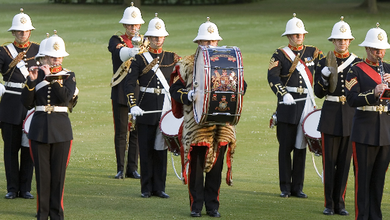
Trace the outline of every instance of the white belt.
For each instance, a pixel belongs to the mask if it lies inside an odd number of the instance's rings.
[[[140,91],[143,92],[149,93],[162,94],[166,94],[166,93],[165,89],[161,88],[149,88],[141,86],[140,87]]]
[[[380,105],[378,106],[367,106],[357,107],[358,110],[364,111],[368,111],[381,112],[379,113],[383,112],[387,112],[388,111],[388,107],[386,106]]]
[[[342,102],[344,104],[346,101],[346,96],[342,95],[343,96],[333,96],[327,95],[325,100],[327,101],[336,102]]]
[[[37,106],[35,107],[35,111],[41,111],[48,112],[50,114],[52,112],[67,112],[68,108],[69,107],[61,106],[53,106],[47,105],[49,106]]]
[[[306,94],[308,93],[308,89],[306,88],[298,87],[294,87],[286,86],[286,90],[289,92],[297,93],[302,94]]]
[[[24,87],[24,83],[19,83],[9,82],[5,82],[5,86],[8,87],[14,88],[18,88],[22,89]]]

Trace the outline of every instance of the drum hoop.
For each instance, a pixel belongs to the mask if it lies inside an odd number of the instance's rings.
[[[159,124],[159,128],[162,133],[163,133],[163,136],[165,139],[164,135],[170,137],[174,137],[178,135],[174,135],[166,134],[162,129],[161,124],[165,116],[166,116],[171,112],[173,111],[171,110],[170,110],[165,113],[163,115],[160,120]],[[180,127],[182,123],[181,123],[179,127],[180,130]]]
[[[24,129],[22,129],[25,134],[28,134],[28,132],[26,132],[24,128],[25,128],[25,124],[27,120],[27,118],[31,116],[31,115],[35,113],[35,110],[34,110],[30,112],[23,121],[23,123],[22,128]]]
[[[204,83],[205,87],[204,100],[202,114],[201,118],[200,123],[207,121],[207,119],[208,115],[203,113],[207,112],[208,114],[210,95],[211,94],[210,87],[210,67],[211,69],[210,63],[210,59],[209,52],[206,47],[206,50],[203,51],[204,55],[204,60],[205,66],[208,66],[208,68],[205,68],[204,71]]]
[[[321,111],[321,109],[316,109],[314,110],[307,115],[304,119],[301,125],[302,127],[302,131],[303,129],[304,134],[310,138],[314,139],[318,139],[317,137],[313,137],[306,133],[305,128],[304,130],[304,125],[308,117],[318,111]]]

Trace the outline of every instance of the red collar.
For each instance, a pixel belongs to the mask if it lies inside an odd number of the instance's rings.
[[[295,51],[299,51],[304,49],[302,48],[305,46],[301,45],[297,47],[295,47],[289,44],[288,46],[291,50]]]
[[[21,44],[15,41],[13,43],[16,47],[21,48],[26,48],[30,46],[31,42],[29,40],[27,43]]]
[[[345,52],[347,53],[342,54],[335,51],[334,52],[335,56],[340,59],[348,58],[350,55],[349,51]]]
[[[61,65],[59,66],[51,67],[50,70],[51,73],[57,73],[61,71],[62,70],[62,66]]]
[[[369,60],[366,58],[365,61],[368,65],[373,66],[379,66],[379,63],[377,62],[373,62]]]
[[[162,53],[162,47],[157,49],[155,49],[150,47],[148,48],[149,52],[156,54],[158,54]]]

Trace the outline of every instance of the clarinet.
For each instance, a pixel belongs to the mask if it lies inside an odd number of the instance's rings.
[[[383,84],[389,85],[384,79],[384,73],[385,75],[382,59],[380,58],[378,58],[379,68],[380,72],[379,72],[381,77],[382,83]],[[387,113],[389,116],[390,112],[390,104],[388,99],[386,99],[386,102],[388,109]]]

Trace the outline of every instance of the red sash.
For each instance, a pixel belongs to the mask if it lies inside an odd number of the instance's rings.
[[[373,80],[378,84],[381,84],[382,82],[382,80],[380,74],[378,73],[367,64],[365,62],[361,62],[355,65],[358,67],[362,70]]]
[[[122,38],[125,43],[126,43],[127,47],[132,48],[133,48],[133,46],[131,40],[131,38],[130,40],[126,34],[125,35],[121,35]]]

